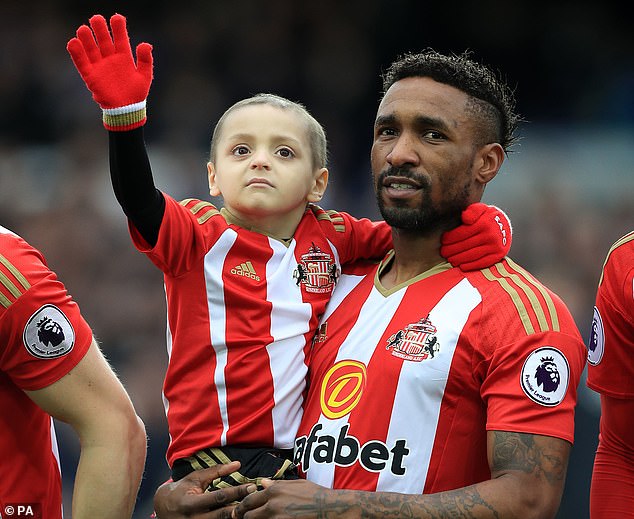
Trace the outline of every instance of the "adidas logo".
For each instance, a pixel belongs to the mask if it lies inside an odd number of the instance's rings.
[[[255,280],[260,282],[260,277],[256,273],[255,269],[250,261],[246,261],[235,267],[230,270],[231,273],[237,275],[247,277]]]

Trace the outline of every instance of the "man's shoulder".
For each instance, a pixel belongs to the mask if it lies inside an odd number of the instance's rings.
[[[30,290],[31,287],[44,277],[51,275],[42,254],[18,235],[0,226],[0,308],[3,312]]]
[[[466,274],[470,281],[481,293],[483,312],[494,317],[501,327],[508,326],[514,323],[528,335],[535,333],[554,331],[566,331],[576,335],[578,332],[571,314],[562,298],[530,272],[507,256],[501,261],[488,268]]]
[[[613,243],[606,256],[602,271],[602,275],[609,271],[613,271],[622,272],[634,269],[634,231],[633,231],[623,236]]]
[[[8,252],[16,247],[20,248],[28,244],[18,235],[12,231],[0,225],[0,252],[3,253]]]
[[[31,245],[19,235],[0,225],[0,267],[10,270],[21,269],[24,264],[31,264],[34,260],[43,263],[44,259],[40,251]]]

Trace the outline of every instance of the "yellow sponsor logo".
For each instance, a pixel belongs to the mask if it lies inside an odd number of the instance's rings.
[[[366,384],[367,376],[366,368],[364,364],[358,361],[352,360],[344,360],[338,362],[329,369],[322,382],[320,396],[320,401],[322,412],[328,419],[337,419],[351,412],[359,402],[361,398]]]

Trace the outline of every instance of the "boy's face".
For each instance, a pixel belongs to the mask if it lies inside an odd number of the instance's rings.
[[[217,140],[215,163],[208,164],[210,192],[212,196],[223,196],[225,208],[244,222],[275,235],[287,233],[291,236],[308,203],[320,200],[327,183],[327,169],[314,169],[309,138],[306,124],[298,113],[265,104],[255,104],[237,109],[228,115],[224,122]]]

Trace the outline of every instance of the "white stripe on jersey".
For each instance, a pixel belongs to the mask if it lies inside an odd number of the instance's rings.
[[[62,472],[58,444],[56,436],[56,432],[53,419],[51,416],[50,421],[50,432],[52,451],[57,464],[58,469],[60,476],[60,480],[62,480]],[[63,511],[63,502],[61,508],[61,518],[63,519],[64,516]]]
[[[402,289],[385,298],[377,289],[373,287],[361,310],[357,320],[339,349],[335,363],[344,359],[354,359],[363,363],[367,366],[375,350],[367,347],[371,344],[378,344],[384,332],[401,302],[406,290]],[[334,473],[336,465],[332,463],[327,465],[323,464],[316,467],[311,467],[306,476],[311,481],[329,488],[333,487]],[[348,421],[349,414],[337,420],[327,419],[321,414],[319,422],[327,431],[339,431]]]
[[[205,256],[204,267],[206,290],[208,301],[209,320],[211,341],[216,355],[216,364],[214,376],[214,381],[217,391],[218,402],[223,425],[221,437],[222,446],[226,444],[226,437],[229,425],[228,420],[226,389],[224,373],[227,361],[226,335],[226,319],[224,295],[224,290],[213,289],[214,285],[218,287],[223,287],[222,279],[223,267],[226,256],[236,240],[238,235],[233,229],[227,229],[208,252]],[[220,350],[217,345],[223,345]]]
[[[166,343],[168,359],[171,357],[173,344],[172,335],[169,324],[169,317],[166,312]],[[166,419],[169,415],[169,411],[170,403],[165,394],[164,390],[162,389],[161,393]],[[168,306],[167,295],[167,288],[164,281],[163,283],[166,299],[165,304],[167,309]],[[170,445],[172,441],[172,437],[168,427],[168,433]]]
[[[365,277],[365,275],[360,275],[342,274],[339,279],[339,280],[327,305],[323,316],[319,322],[323,322],[334,312],[341,302]]]
[[[464,278],[460,283],[447,292],[429,314],[429,319],[437,328],[438,342],[443,345],[432,362],[420,363],[404,362],[400,375],[394,400],[391,420],[386,441],[386,445],[394,445],[398,439],[409,437],[408,446],[410,452],[405,459],[406,476],[397,476],[387,470],[380,471],[376,491],[390,491],[404,493],[423,492],[434,441],[411,441],[412,423],[420,430],[419,438],[435,438],[444,390],[458,338],[471,312],[481,301],[480,293]],[[425,389],[425,381],[436,380],[429,386],[434,388],[435,395],[429,399],[429,390]],[[401,380],[420,380],[419,387],[413,390],[412,384],[400,383]],[[412,482],[420,483],[420,489],[412,489]],[[437,384],[439,377],[443,377],[445,383],[441,385]],[[425,398],[421,398],[421,386],[423,389]],[[434,406],[424,406],[430,403]]]
[[[272,410],[273,430],[276,434],[274,441],[275,447],[288,449],[293,447],[294,439],[301,419],[302,407],[302,397],[307,369],[304,359],[305,334],[309,331],[308,327],[312,314],[312,308],[309,303],[303,302],[301,290],[298,289],[293,279],[289,279],[289,275],[296,267],[295,248],[297,243],[293,240],[288,248],[277,240],[269,238],[269,243],[274,252],[266,267],[267,291],[267,300],[272,303],[270,333],[274,343],[266,345],[274,387],[274,395],[275,405]]]

